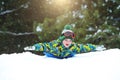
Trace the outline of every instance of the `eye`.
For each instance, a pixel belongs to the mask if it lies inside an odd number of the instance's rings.
[[[70,38],[68,41],[71,42]]]

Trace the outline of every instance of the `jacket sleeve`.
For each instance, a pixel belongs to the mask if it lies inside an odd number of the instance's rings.
[[[39,43],[32,45],[35,47],[35,51],[49,51],[51,47],[51,42],[47,42],[49,43]]]
[[[92,44],[87,44],[85,45],[81,44],[79,45],[80,49],[80,53],[90,52],[91,51],[95,51],[96,50],[96,46]]]
[[[57,42],[58,41],[54,40],[50,42],[39,43],[35,44],[34,43],[35,51],[50,51],[52,49],[54,49],[52,48],[58,44],[56,44]]]
[[[43,43],[37,43],[33,45],[35,47],[35,51],[43,51],[44,50],[43,46],[44,48]]]

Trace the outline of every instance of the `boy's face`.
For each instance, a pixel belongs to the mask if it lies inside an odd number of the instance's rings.
[[[68,48],[72,43],[72,40],[70,39],[64,39],[62,43],[63,43],[64,46]]]

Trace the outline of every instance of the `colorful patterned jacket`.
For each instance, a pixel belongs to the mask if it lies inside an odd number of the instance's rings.
[[[47,43],[38,43],[34,45],[35,47],[35,51],[42,51],[46,56],[58,58],[66,58],[71,57],[78,53],[84,53],[92,51],[95,51],[96,47],[95,45],[89,44],[85,45],[81,44],[76,44],[78,43],[73,42],[69,48],[64,47],[64,45],[60,43],[62,42],[58,39]]]

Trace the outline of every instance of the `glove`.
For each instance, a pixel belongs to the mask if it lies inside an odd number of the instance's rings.
[[[98,45],[100,46],[96,46],[96,51],[102,51],[107,49],[103,46],[105,45]]]
[[[34,44],[36,45],[25,47],[24,50],[27,51],[27,50],[30,51],[34,51],[32,50],[39,51],[41,47],[40,44]]]
[[[29,51],[35,50],[35,46],[27,46],[29,47],[25,47],[24,50],[26,51],[29,50],[27,51],[31,50]]]

